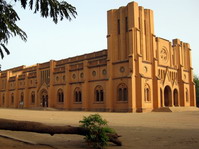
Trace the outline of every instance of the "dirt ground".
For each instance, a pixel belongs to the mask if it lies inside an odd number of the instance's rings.
[[[160,112],[138,113],[98,113],[109,122],[109,126],[115,129],[122,137],[120,138],[123,143],[123,146],[119,147],[112,144],[109,145],[108,149],[154,149],[158,148],[165,149],[199,149],[199,109],[198,111],[180,112]],[[88,147],[84,141],[82,136],[74,135],[56,135],[52,136],[45,134],[41,134],[26,132],[16,132],[10,131],[0,130],[0,149],[31,149],[35,148],[40,149],[87,149]],[[82,116],[87,116],[95,112],[79,112],[57,111],[42,111],[24,110],[4,109],[0,109],[0,118],[12,119],[17,120],[23,120],[40,122],[49,124],[54,125],[71,125],[75,126],[79,125],[79,121],[84,117]]]

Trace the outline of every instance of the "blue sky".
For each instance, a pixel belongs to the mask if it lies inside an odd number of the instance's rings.
[[[106,39],[107,31],[107,10],[118,8],[121,6],[125,6],[133,0],[85,0],[81,1],[69,0],[65,0],[77,8],[78,15],[77,18],[71,21],[65,20],[55,25],[51,19],[45,19],[40,17],[40,14],[34,14],[29,9],[23,10],[19,4],[13,3],[21,19],[17,24],[28,34],[28,41],[24,42],[17,37],[9,40],[8,47],[10,50],[11,54],[7,56],[2,60],[0,60],[0,64],[2,65],[2,70],[23,65],[29,66],[38,63],[46,62],[50,60],[57,60],[92,52],[108,48]],[[177,38],[190,44],[192,51],[192,62],[195,74],[199,75],[199,23],[199,0],[137,0],[138,4],[143,7],[154,11],[155,29],[155,36],[171,40]]]

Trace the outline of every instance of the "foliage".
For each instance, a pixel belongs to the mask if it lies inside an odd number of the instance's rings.
[[[82,121],[79,122],[82,124],[81,127],[86,128],[89,130],[89,134],[86,135],[85,138],[86,141],[95,148],[98,149],[103,149],[106,145],[107,147],[108,140],[109,142],[109,137],[107,135],[108,133],[112,133],[115,131],[109,127],[108,128],[107,121],[103,119],[102,118],[99,114],[95,114],[87,117],[84,117]]]
[[[196,92],[196,103],[199,108],[199,80],[198,76],[194,75],[194,80]]]
[[[34,13],[40,12],[41,16],[46,18],[48,17],[52,18],[54,23],[58,23],[58,20],[62,21],[65,18],[69,20],[77,15],[76,8],[74,7],[70,4],[65,1],[60,2],[56,0],[14,0],[14,2],[16,2],[20,1],[21,5],[23,9],[26,9],[27,5],[29,6],[30,10],[34,10]],[[8,41],[10,37],[16,36],[20,36],[23,41],[27,41],[27,36],[25,32],[19,27],[16,24],[17,21],[20,20],[19,16],[13,8],[12,5],[7,3],[6,0],[0,0],[0,54],[3,59],[4,56],[3,51],[4,51],[8,54],[10,54],[9,50],[6,48],[5,44],[8,44]]]

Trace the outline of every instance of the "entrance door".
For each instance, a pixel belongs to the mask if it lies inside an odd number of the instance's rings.
[[[48,107],[48,92],[46,90],[42,90],[41,95],[41,106],[44,107]]]
[[[171,90],[169,86],[166,86],[164,90],[164,102],[165,106],[171,106],[172,104]]]

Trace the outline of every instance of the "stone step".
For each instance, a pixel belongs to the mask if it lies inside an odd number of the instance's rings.
[[[42,107],[37,107],[33,108],[28,108],[31,110],[38,110],[51,111],[59,111],[59,109],[47,107],[46,108]]]
[[[162,108],[158,108],[151,111],[154,112],[176,112],[191,111],[199,111],[199,108],[197,107],[160,107]]]

